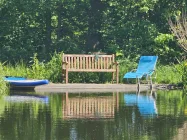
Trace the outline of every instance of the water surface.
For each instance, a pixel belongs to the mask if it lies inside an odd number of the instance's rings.
[[[136,93],[62,93],[41,94],[34,93],[14,92],[7,96],[0,96],[0,139],[11,140],[60,140],[64,139],[71,140],[123,140],[147,140],[145,139],[154,140],[158,140],[185,139],[185,134],[187,131],[185,127],[187,124],[187,95],[181,91],[159,91],[155,92],[147,91],[146,92]]]

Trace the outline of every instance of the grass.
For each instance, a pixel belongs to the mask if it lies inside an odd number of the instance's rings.
[[[3,68],[3,64],[1,62],[0,65],[0,95],[4,94],[2,95],[7,94],[8,94],[9,90],[9,88],[7,84],[3,79],[4,72]]]
[[[27,71],[26,73],[27,69],[26,64],[25,65],[22,61],[17,63],[14,65],[14,66],[10,64],[4,64],[3,67],[4,74],[2,75],[7,76],[19,76],[26,77],[27,75]]]
[[[176,67],[178,67],[178,65],[170,65],[162,66],[164,65],[160,65],[157,67],[156,74],[157,72],[157,77],[156,81],[157,83],[170,84],[177,84],[182,82],[182,76],[179,71],[178,71]]]

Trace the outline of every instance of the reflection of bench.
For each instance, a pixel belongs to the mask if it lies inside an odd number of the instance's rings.
[[[63,94],[62,99],[62,104],[63,118],[66,119],[77,119],[82,118],[87,119],[87,118],[91,119],[104,118],[108,118],[113,119],[115,114],[115,109],[118,110],[118,103],[119,105],[118,98],[118,93],[114,93],[106,96],[101,96],[97,95],[93,96],[85,96],[85,94],[81,95],[81,93],[77,94],[79,95],[73,94],[77,96],[73,96],[69,97],[69,95],[67,91],[66,94]]]
[[[65,78],[65,82],[68,83],[68,72],[111,72],[112,74],[112,82],[113,84],[115,77],[115,73],[116,75],[116,83],[118,83],[118,64],[115,60],[114,54],[110,55],[102,55],[94,54],[90,55],[86,54],[63,54],[62,59],[62,64],[63,78]]]

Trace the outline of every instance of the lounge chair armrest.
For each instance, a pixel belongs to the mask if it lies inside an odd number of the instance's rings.
[[[152,70],[152,74],[154,71],[154,78],[158,77],[157,76],[156,70]]]
[[[155,72],[155,70],[151,70],[147,73],[149,74]]]
[[[137,69],[133,69],[129,72],[136,72]]]

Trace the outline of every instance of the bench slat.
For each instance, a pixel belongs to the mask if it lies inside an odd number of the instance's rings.
[[[79,58],[80,62],[80,67],[78,68],[82,69],[82,57],[80,56]]]
[[[94,69],[94,65],[95,65],[94,61],[94,57],[91,57],[91,63],[92,67],[90,68]]]

